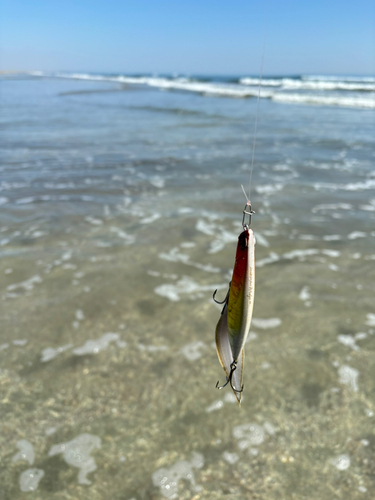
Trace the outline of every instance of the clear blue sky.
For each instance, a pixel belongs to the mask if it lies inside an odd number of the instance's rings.
[[[265,21],[268,3],[268,17],[264,69],[265,74],[327,73],[332,74],[375,74],[375,1],[369,0],[167,0],[2,0],[0,8],[0,69],[125,72],[170,72],[220,74],[259,74]]]

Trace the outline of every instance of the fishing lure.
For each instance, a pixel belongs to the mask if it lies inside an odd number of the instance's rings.
[[[251,217],[254,212],[249,201],[248,201],[243,211],[243,218],[242,222],[243,232],[239,235],[232,278],[227,295],[223,302],[215,301],[216,290],[213,296],[215,302],[224,304],[219,321],[216,328],[216,347],[219,360],[226,374],[226,383],[220,387],[218,381],[216,387],[221,390],[229,383],[240,405],[243,388],[243,373],[245,349],[245,345],[250,328],[254,302],[255,280],[255,237],[253,232],[250,228]],[[245,223],[246,214],[249,218],[248,224]]]

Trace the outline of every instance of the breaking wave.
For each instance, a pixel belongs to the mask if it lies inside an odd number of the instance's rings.
[[[375,109],[375,77],[303,76],[297,77],[267,77],[262,79],[260,97],[273,100],[279,102],[297,104],[325,106],[334,106],[350,108]],[[233,98],[248,98],[257,97],[258,91],[259,79],[254,77],[232,78],[227,77],[215,78],[206,78],[178,76],[145,76],[95,74],[87,73],[45,73],[38,71],[29,73],[39,78],[43,76],[81,80],[114,82],[125,85],[140,85],[170,91],[179,91],[196,93],[206,96],[213,96]]]

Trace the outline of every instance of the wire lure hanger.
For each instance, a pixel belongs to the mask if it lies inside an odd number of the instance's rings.
[[[256,212],[252,210],[252,207],[251,202],[245,190],[243,185],[241,183],[241,187],[244,195],[246,199],[246,204],[243,210],[243,212],[242,225],[244,229],[249,228],[251,224],[251,216],[256,213]],[[249,217],[249,221],[247,225],[245,222],[245,218],[247,214]]]
[[[242,225],[244,229],[248,229],[250,227],[251,223],[251,219],[252,215],[256,213],[252,208],[250,201],[247,201],[247,203],[244,208],[243,212]],[[245,218],[247,214],[249,217],[248,224],[245,223]]]

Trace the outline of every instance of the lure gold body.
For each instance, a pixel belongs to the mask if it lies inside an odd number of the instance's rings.
[[[226,374],[227,382],[220,388],[224,387],[229,383],[239,403],[241,402],[245,345],[250,329],[254,302],[255,282],[255,240],[254,233],[248,226],[244,226],[244,231],[239,235],[232,278],[221,316],[216,328],[216,347],[219,360]]]

